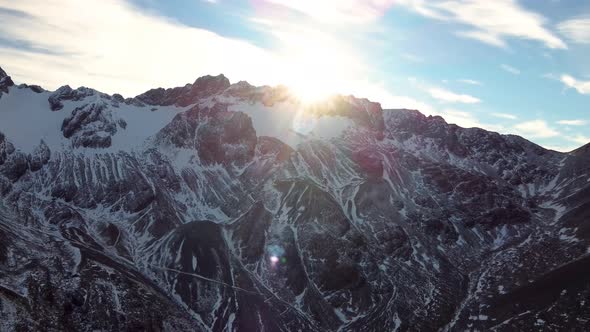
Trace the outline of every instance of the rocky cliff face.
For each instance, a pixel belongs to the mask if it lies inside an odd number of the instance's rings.
[[[546,150],[519,137],[458,127],[411,110],[382,110],[379,104],[351,97],[337,97],[313,106],[302,105],[283,88],[254,87],[244,82],[231,85],[224,76],[206,76],[182,88],[151,90],[133,99],[107,95],[91,89],[63,87],[54,92],[6,83],[8,76],[0,70],[0,271],[0,330],[306,331],[507,330],[582,330],[590,325],[588,248],[590,240],[590,177],[588,145],[568,154]]]
[[[7,74],[1,67],[0,70],[0,97],[1,97],[3,93],[8,93],[9,88],[14,85],[13,81],[11,79]]]

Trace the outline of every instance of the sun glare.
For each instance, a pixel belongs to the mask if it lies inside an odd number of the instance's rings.
[[[305,104],[320,102],[335,94],[347,93],[344,88],[358,72],[361,61],[356,57],[354,52],[338,42],[317,31],[299,31],[295,33],[281,33],[280,38],[287,45],[282,53],[283,73],[282,78],[284,83],[301,102]]]
[[[329,56],[326,52],[319,52],[308,54],[298,54],[298,56],[288,59],[287,63],[289,74],[287,80],[287,85],[291,90],[295,96],[299,98],[303,103],[312,103],[320,101],[327,98],[332,94],[336,93],[338,83],[337,81],[338,73],[334,63],[330,63]]]

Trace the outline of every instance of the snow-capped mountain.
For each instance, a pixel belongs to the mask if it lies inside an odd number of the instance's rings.
[[[336,96],[320,103],[305,106],[284,87],[254,87],[243,81],[233,85],[223,76],[205,76],[181,88],[152,90],[133,98],[105,94],[92,89],[64,86],[53,92],[34,85],[17,85],[0,68],[0,324],[0,330],[153,331],[338,331],[586,330],[590,325],[590,219],[590,144],[568,154],[547,150],[522,138],[448,124],[440,117],[427,117],[414,110],[383,110],[379,104],[349,96]]]

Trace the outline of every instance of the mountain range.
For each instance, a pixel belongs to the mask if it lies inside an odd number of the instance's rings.
[[[0,331],[439,331],[490,330],[494,331],[587,330],[590,326],[590,180],[590,144],[568,153],[547,150],[521,137],[449,124],[442,118],[406,109],[384,109],[377,103],[351,96],[335,96],[313,104],[304,104],[285,87],[257,87],[244,82],[232,84],[225,76],[204,76],[182,87],[151,90],[132,98],[102,93],[91,88],[63,86],[52,92],[35,85],[17,84],[0,68]]]

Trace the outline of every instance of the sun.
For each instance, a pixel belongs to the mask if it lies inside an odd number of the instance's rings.
[[[330,38],[318,31],[300,31],[295,34],[286,33],[279,36],[285,43],[281,58],[283,82],[300,101],[305,104],[316,103],[328,99],[334,95],[348,92],[345,87],[358,72],[360,61],[352,50],[348,49],[336,40]]]
[[[301,103],[305,105],[314,104],[321,102],[328,99],[332,96],[336,94],[331,88],[331,82],[314,82],[313,79],[302,79],[300,80],[288,85],[289,89],[293,94]]]
[[[291,91],[299,100],[305,104],[315,103],[326,99],[333,95],[338,93],[338,74],[334,64],[330,64],[328,58],[325,54],[319,53],[317,54],[303,54],[296,58],[290,59],[286,65],[290,67],[289,73],[286,77],[287,85]]]

